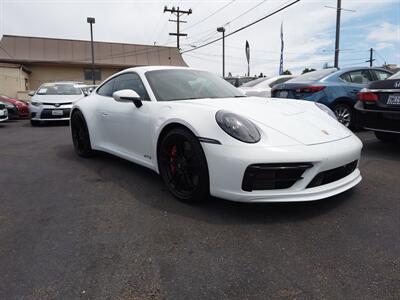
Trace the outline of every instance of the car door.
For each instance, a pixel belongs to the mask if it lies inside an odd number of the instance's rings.
[[[368,83],[369,83],[374,80],[373,79],[372,75],[369,69],[362,69],[358,70],[350,71],[341,75],[340,78],[346,82],[347,83],[345,86],[346,91],[348,98],[352,99],[355,102],[357,98],[357,94],[359,93],[362,88],[366,87]]]
[[[146,90],[138,74],[133,72],[128,72],[113,78],[108,84],[109,86],[104,85],[98,89],[101,96],[99,106],[99,127],[107,148],[109,151],[121,156],[135,161],[139,163],[149,164],[151,159],[152,147],[150,133],[150,112],[151,103]],[[121,102],[115,101],[112,97],[113,92],[125,89],[130,89],[135,91],[140,95],[143,106],[137,107],[131,102]]]

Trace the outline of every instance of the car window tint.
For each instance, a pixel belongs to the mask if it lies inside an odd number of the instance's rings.
[[[358,70],[356,71],[352,71],[348,73],[351,79],[351,82],[357,84],[366,84],[372,81],[371,75],[369,71],[370,70]]]
[[[349,74],[350,73],[344,73],[346,74],[342,74],[340,77],[341,79],[347,82],[352,82],[351,78]]]
[[[114,88],[114,85],[115,79],[111,79],[101,86],[97,91],[98,94],[104,96],[108,97],[112,97],[113,92]]]
[[[121,75],[116,78],[114,88],[114,92],[117,91],[126,89],[130,89],[135,91],[140,96],[142,100],[149,100],[149,98],[143,83],[139,76],[140,75],[138,75],[134,73],[126,73]]]
[[[377,78],[377,80],[386,80],[389,76],[390,78],[391,74],[383,71],[377,70],[372,71],[374,72]]]

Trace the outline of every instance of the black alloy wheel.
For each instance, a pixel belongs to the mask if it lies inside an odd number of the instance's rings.
[[[160,174],[164,181],[170,192],[181,201],[193,203],[209,198],[209,179],[207,163],[203,150],[200,143],[194,135],[189,131],[183,128],[175,128],[168,132],[162,139],[158,148],[158,163]]]
[[[93,151],[91,147],[89,134],[85,119],[80,111],[75,111],[71,117],[71,130],[74,147],[75,150],[78,155],[84,157],[89,157],[93,155]]]

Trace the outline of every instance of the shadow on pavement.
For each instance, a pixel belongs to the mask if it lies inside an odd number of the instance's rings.
[[[98,176],[97,182],[110,183],[117,185],[132,196],[132,201],[139,201],[144,204],[158,210],[163,214],[167,213],[179,215],[189,218],[199,219],[204,222],[220,224],[248,224],[286,222],[295,222],[320,216],[341,205],[346,201],[351,201],[353,190],[348,191],[339,195],[319,201],[295,203],[238,203],[212,197],[201,203],[189,205],[178,201],[170,194],[159,176],[151,170],[111,155],[100,152],[94,157],[89,159],[80,158],[75,154],[72,146],[59,146],[56,150],[59,157],[64,160],[77,162]],[[112,190],[109,190],[110,198],[115,201]],[[82,185],[87,183],[89,190],[91,182],[82,181]]]

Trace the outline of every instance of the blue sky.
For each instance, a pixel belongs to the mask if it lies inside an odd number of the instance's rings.
[[[193,14],[183,17],[189,23],[181,25],[183,30],[189,36],[181,40],[181,49],[186,50],[221,36],[215,29],[223,24],[228,33],[261,17],[289,2],[288,0],[185,0],[169,1],[147,0],[0,0],[0,34],[8,34],[78,39],[90,39],[86,19],[87,15],[96,17],[96,23],[94,28],[95,40],[147,44],[175,46],[175,39],[167,34],[175,30],[175,23],[167,22],[171,15],[162,13],[164,5],[179,6],[184,9],[193,8]],[[243,76],[247,69],[244,47],[246,40],[250,41],[251,55],[251,73],[256,74],[262,72],[268,75],[277,74],[279,66],[280,36],[280,23],[284,22],[285,54],[285,68],[297,73],[306,67],[321,68],[324,63],[333,64],[333,57],[336,11],[323,6],[336,6],[336,0],[303,0],[288,9],[245,30],[226,39],[226,70]],[[357,12],[342,11],[342,20],[340,65],[368,65],[364,61],[369,58],[368,48],[376,48],[375,65],[382,65],[383,61],[400,65],[400,0],[342,0],[342,7],[354,10]],[[191,66],[221,73],[221,41],[207,47],[183,54],[185,61]]]

